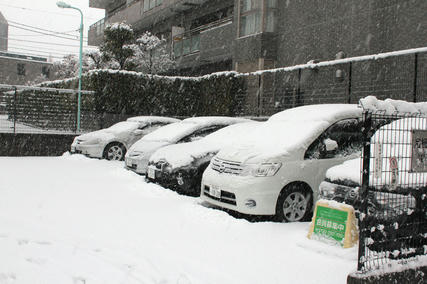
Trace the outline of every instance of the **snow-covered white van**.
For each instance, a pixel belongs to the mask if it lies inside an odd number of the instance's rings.
[[[233,210],[244,214],[257,215],[276,215],[280,221],[300,221],[309,219],[312,212],[313,202],[317,200],[319,184],[323,181],[327,169],[344,161],[359,156],[362,148],[363,139],[362,134],[362,109],[356,105],[348,104],[330,104],[328,105],[315,105],[298,107],[275,114],[265,123],[255,131],[243,137],[238,144],[222,149],[213,159],[203,175],[201,187],[201,199],[209,204]]]

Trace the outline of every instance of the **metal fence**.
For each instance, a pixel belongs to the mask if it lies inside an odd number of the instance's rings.
[[[0,84],[0,133],[46,133],[57,134],[76,133],[77,125],[77,114],[78,90],[34,87],[13,85],[4,85]],[[99,113],[94,110],[94,92],[90,91],[82,91],[81,106],[81,132],[86,132],[100,129],[111,125],[119,121],[126,119],[131,115]]]
[[[362,186],[360,196],[362,201],[359,219],[360,236],[359,234],[359,247],[358,270],[363,272],[378,269],[394,262],[408,261],[419,255],[426,255],[427,249],[427,119],[424,115],[400,114],[387,115],[383,112],[367,112],[365,114],[365,126],[364,133],[367,140],[363,156]]]
[[[361,98],[372,95],[380,99],[390,98],[414,102],[427,101],[427,47],[420,48],[333,60],[308,63],[294,66],[250,73],[246,78],[247,97],[242,98],[245,112],[262,115],[269,115],[285,109],[308,104],[341,103],[357,103]]]

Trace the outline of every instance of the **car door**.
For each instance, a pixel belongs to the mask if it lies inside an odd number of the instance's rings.
[[[313,190],[315,199],[316,201],[319,184],[324,180],[326,172],[330,167],[343,163],[343,162],[352,158],[359,157],[363,146],[362,123],[361,119],[353,118],[355,119],[347,119],[336,122],[321,134],[308,148],[304,156],[304,167],[309,183]]]

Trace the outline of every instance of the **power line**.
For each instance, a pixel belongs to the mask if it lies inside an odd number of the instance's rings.
[[[75,17],[81,17],[78,15],[70,14],[54,12],[51,11],[41,10],[29,8],[18,6],[11,5],[5,4],[0,3],[0,5],[9,7],[19,9],[31,11],[46,13],[55,14],[64,16]],[[98,19],[97,18],[89,17],[85,17],[83,18],[94,20]]]
[[[62,52],[58,51],[56,52],[48,51],[44,51],[32,49],[30,49],[19,47],[10,47],[10,49],[14,49],[28,51],[43,53],[51,55],[51,54],[60,55],[70,55],[70,54],[74,55],[78,55],[78,53],[72,52]]]
[[[11,47],[11,45],[8,46],[11,48],[17,47],[28,48],[38,48],[38,46],[30,45],[20,44],[18,45],[14,43]],[[58,48],[49,48],[42,46],[43,50],[51,51],[53,52],[57,52],[58,50]],[[66,49],[63,49],[58,51],[62,52],[68,52],[68,50]]]
[[[17,26],[17,25],[10,24],[8,25],[19,29],[20,29],[33,32],[36,33],[42,34],[43,35],[55,37],[68,40],[79,41],[79,39],[67,37],[66,36],[62,36],[51,33],[47,33],[39,31],[35,31],[24,27]]]
[[[13,38],[1,37],[0,35],[0,38],[16,41],[26,42],[30,43],[34,43],[50,45],[62,46],[73,47],[79,47],[79,45],[62,44],[58,43],[43,42],[39,41],[33,41],[21,39],[17,39]],[[88,46],[83,46],[83,48],[94,48],[97,46],[93,46],[87,45]]]
[[[18,25],[29,28],[46,32],[54,34],[59,34],[72,36],[76,36],[78,35],[73,35],[69,33],[71,32],[77,32],[80,30],[75,30],[67,32],[62,32],[54,31],[38,27],[34,26],[28,25],[21,23],[13,21],[8,21],[9,23],[13,23],[13,24]],[[25,28],[19,27],[17,27],[23,29]],[[86,38],[88,37],[83,37]],[[14,25],[10,25],[12,26]],[[35,30],[34,32],[36,32]]]

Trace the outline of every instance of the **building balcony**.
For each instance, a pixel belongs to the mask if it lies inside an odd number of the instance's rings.
[[[153,23],[161,21],[175,15],[203,4],[209,0],[165,0],[154,2],[156,4],[152,5],[151,4],[153,0],[125,1],[101,0],[89,0],[90,7],[107,9],[107,17],[104,19],[90,26],[88,36],[90,45],[99,45],[102,41],[102,34],[100,34],[106,24],[125,21],[133,27],[137,31],[153,25]]]
[[[233,25],[232,17],[228,17],[208,24],[175,36],[172,40],[173,54],[174,57],[178,62],[181,68],[218,62],[232,59]]]
[[[116,1],[113,0],[89,0],[89,7],[94,8],[106,9],[110,6]]]

